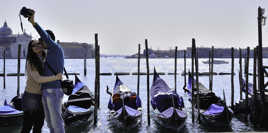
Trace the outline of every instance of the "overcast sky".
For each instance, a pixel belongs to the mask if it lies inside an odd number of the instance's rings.
[[[239,47],[244,48],[248,46],[253,47],[257,44],[258,40],[257,31],[257,7],[261,6],[266,9],[265,16],[268,16],[268,0],[1,0],[0,9],[0,26],[6,21],[13,31],[13,33],[21,33],[18,15],[22,6],[33,8],[36,12],[36,21],[45,29],[49,28],[54,31],[57,40],[64,41],[68,41],[94,43],[94,33],[99,33],[99,42],[102,54],[132,54],[137,52],[138,44],[142,44],[142,48],[144,48],[144,41],[146,37],[149,43],[149,47],[156,49],[172,49],[177,45],[179,50],[191,46],[191,39],[195,37],[197,46],[211,47],[213,45],[216,47]],[[27,33],[31,33],[35,38],[39,37],[37,33],[23,17],[23,22]],[[263,40],[264,46],[268,47],[268,22],[263,28]]]

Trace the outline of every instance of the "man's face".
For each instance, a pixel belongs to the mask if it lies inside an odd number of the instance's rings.
[[[42,44],[43,48],[47,49],[47,43],[46,45],[45,41],[41,40],[38,41]]]

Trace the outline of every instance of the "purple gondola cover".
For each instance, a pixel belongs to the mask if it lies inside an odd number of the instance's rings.
[[[186,118],[187,116],[185,112],[180,110],[173,107],[171,107],[167,109],[158,115],[163,118],[164,118],[168,119],[167,118],[173,117],[172,116],[175,110],[177,114],[180,118]]]
[[[10,113],[16,111],[17,111],[17,110],[13,108],[8,105],[3,105],[5,106],[0,106],[0,114],[5,113]]]
[[[170,92],[171,90],[164,80],[160,78],[158,74],[157,75],[156,70],[154,74],[153,84],[152,84],[150,92],[151,92],[151,98],[152,98],[159,94],[160,93],[172,93]]]
[[[169,108],[170,107],[183,108],[184,106],[183,99],[173,90],[169,88],[169,87],[163,79],[158,75],[156,71],[154,71],[154,75],[153,84],[152,84],[150,92],[151,92],[151,104],[153,108],[154,109],[158,108],[158,111],[162,112]]]
[[[9,105],[8,104],[6,100],[5,99],[4,104],[3,106],[0,106],[0,114],[5,114],[17,111],[17,110]]]
[[[72,92],[72,94],[74,94],[78,91],[83,87],[85,86],[84,83],[80,82],[76,83]]]
[[[137,117],[141,115],[141,111],[139,111],[130,107],[126,106],[125,107],[126,111],[130,116],[134,116]]]
[[[221,113],[224,111],[224,106],[220,106],[216,104],[211,104],[209,108],[203,113],[206,115],[213,115]]]
[[[88,110],[88,109],[77,106],[71,105],[70,106],[69,105],[67,109],[72,112],[75,113],[87,112]]]
[[[73,89],[72,94],[74,94],[78,91],[83,87],[86,85],[82,82],[81,82],[79,78],[75,75],[75,84]]]

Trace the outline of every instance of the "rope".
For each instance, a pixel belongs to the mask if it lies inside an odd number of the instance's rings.
[[[23,24],[21,19],[21,15],[19,13],[20,25],[21,28],[23,34],[24,32]]]

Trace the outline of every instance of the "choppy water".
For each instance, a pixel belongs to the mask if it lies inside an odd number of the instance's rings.
[[[151,126],[147,127],[147,108],[146,76],[141,76],[140,85],[140,96],[143,103],[142,104],[143,109],[142,124],[140,128],[136,130],[114,130],[109,128],[107,102],[108,104],[109,97],[106,93],[105,89],[107,85],[111,88],[114,86],[115,76],[101,76],[100,81],[101,94],[100,97],[100,109],[98,112],[98,123],[96,128],[92,128],[87,125],[82,125],[77,128],[68,128],[68,132],[92,132],[96,133],[125,132],[137,132],[141,133],[152,132],[167,132],[167,130],[161,129],[155,125],[153,120],[151,120]],[[75,59],[65,59],[65,66],[68,72],[80,72],[80,79],[94,92],[95,67],[95,63],[94,59],[87,59],[87,76],[83,76],[83,60]],[[137,59],[111,58],[101,58],[101,65],[100,72],[137,72]],[[187,95],[183,92],[182,88],[184,84],[184,77],[179,75],[177,77],[177,92],[183,96],[188,116],[186,122],[186,126],[183,132],[206,132],[210,130],[204,128],[197,123],[193,125],[191,117],[191,105],[188,100]],[[218,96],[223,97],[222,90],[225,89],[227,104],[230,105],[231,99],[231,80],[230,75],[221,76],[217,75],[214,76],[213,90]],[[17,85],[17,77],[8,76],[6,79],[6,89],[3,89],[3,78],[0,76],[0,104],[3,104],[5,98],[9,101],[16,95]],[[156,67],[158,72],[173,73],[174,71],[174,59],[150,59],[150,72],[153,72],[153,67]],[[250,124],[246,124],[233,117],[231,124],[231,129],[225,130],[226,131],[234,132],[247,131],[257,131]],[[132,90],[136,91],[137,85],[137,76],[133,75],[128,76],[120,76],[120,79]],[[17,73],[17,59],[10,59],[6,61],[6,73]],[[230,64],[214,65],[214,72],[231,72],[231,59],[224,59]],[[235,59],[235,86],[235,101],[239,99],[239,91],[238,72],[239,68],[238,59]],[[161,76],[171,88],[174,88],[174,75],[161,75]],[[15,127],[8,127],[6,128],[0,127],[0,132],[19,132],[21,127],[20,125]],[[208,72],[208,65],[201,62],[208,59],[202,59],[201,58],[199,61],[199,72]],[[183,59],[178,59],[177,69],[177,73],[183,73]],[[24,92],[25,82],[25,77],[20,77],[20,92]],[[208,76],[201,76],[199,79],[204,85],[208,87]],[[141,61],[141,72],[146,72],[146,63],[143,58]],[[22,60],[21,65],[21,72],[24,72],[25,68],[25,60]],[[191,61],[187,58],[187,70],[191,70]],[[48,133],[49,131],[45,123],[42,132]],[[0,60],[0,73],[3,72],[2,66],[4,61]],[[253,68],[252,67],[253,61],[251,58],[250,63],[250,67],[249,71],[252,72]],[[268,60],[264,59],[264,64],[268,64]],[[252,75],[248,81],[252,82]],[[152,75],[150,78],[150,83],[152,80]],[[67,96],[63,98],[66,100]],[[70,78],[74,78],[72,75]]]

